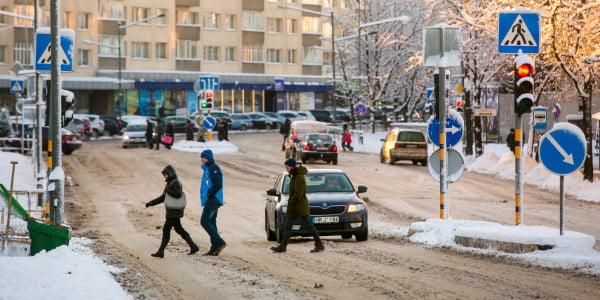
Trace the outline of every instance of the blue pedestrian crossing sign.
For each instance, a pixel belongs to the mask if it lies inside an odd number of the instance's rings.
[[[585,136],[581,129],[575,125],[565,122],[558,122],[552,129],[542,136],[540,140],[539,154],[541,162],[549,171],[561,176],[569,174],[579,169],[585,161],[586,151],[586,141]]]
[[[36,55],[36,62],[35,67],[36,71],[51,71],[51,62],[52,58],[51,47],[51,35],[48,27],[42,27],[36,33],[36,47],[35,51]],[[60,40],[58,50],[58,54],[61,72],[73,72],[73,57],[74,31],[69,29],[60,29]]]
[[[10,83],[10,93],[13,94],[20,94],[24,93],[24,80],[11,80]]]
[[[518,11],[500,12],[498,20],[498,52],[506,54],[518,54],[520,49],[521,53],[536,54],[540,52],[540,24],[541,20],[539,12],[527,10],[516,10]]]
[[[204,118],[203,117],[202,124],[204,128],[209,130],[213,129],[216,125],[216,121],[217,122],[215,118],[211,116],[208,116]]]

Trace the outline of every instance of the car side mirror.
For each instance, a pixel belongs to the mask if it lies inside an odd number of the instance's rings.
[[[368,188],[367,186],[359,185],[358,188],[357,193],[363,193],[367,192]]]
[[[277,192],[275,188],[270,188],[272,189],[268,189],[266,192],[268,196],[278,196]]]

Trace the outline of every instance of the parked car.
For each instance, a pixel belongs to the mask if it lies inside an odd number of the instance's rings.
[[[232,120],[229,112],[220,110],[211,110],[209,114],[217,120],[217,121],[221,120],[225,121],[228,125],[228,128],[231,129],[232,125]],[[199,113],[204,117],[208,115],[208,111],[207,110],[203,110]],[[195,112],[192,116],[191,115],[192,119],[196,119],[198,112]],[[216,125],[213,129],[213,130],[217,130],[217,126]]]
[[[189,120],[193,125],[193,131],[197,133],[199,126],[195,120],[190,117],[180,116],[168,116],[161,119],[162,124],[166,129],[166,125],[172,120],[176,121],[175,122],[174,127],[174,132],[177,133],[185,133],[185,129],[187,121]]]
[[[100,117],[99,115],[91,114],[74,114],[74,118],[86,118],[90,120],[92,129],[92,136],[96,137],[98,136],[102,136],[104,133],[104,122]]]
[[[131,146],[147,146],[146,136],[145,136],[147,125],[146,119],[133,119],[129,121],[122,134],[122,147],[127,148]]]
[[[285,122],[286,117],[283,116],[274,112],[264,112],[262,113],[272,118],[277,120],[278,124],[278,127],[282,127]]]
[[[297,112],[289,110],[280,110],[276,113],[286,118],[290,119],[290,121],[306,120],[306,117],[299,115]]]
[[[351,121],[351,116],[349,112],[350,111],[342,110],[336,110],[334,113],[335,118],[335,122],[347,123]]]
[[[104,115],[99,117],[104,121],[104,130],[105,134],[112,135],[118,135],[120,134],[123,127],[122,121],[120,121],[117,117]]]
[[[304,111],[298,111],[297,113],[302,116],[307,120],[318,121],[315,117],[310,111],[306,110]]]
[[[337,146],[334,139],[331,135],[324,133],[311,133],[306,135],[304,139],[296,144],[295,159],[304,163],[310,160],[321,160],[334,165],[337,165],[338,159]]]
[[[334,111],[322,109],[312,109],[314,110],[309,110],[315,118],[318,121],[330,123],[333,123],[335,120],[333,112]]]
[[[428,148],[425,136],[421,131],[411,129],[391,128],[385,139],[380,140],[384,142],[380,151],[380,162],[384,164],[387,160],[390,164],[395,164],[396,161],[403,160],[410,160],[414,164],[420,162],[422,166],[426,166],[428,157]]]
[[[357,241],[366,241],[368,237],[368,207],[358,194],[367,192],[367,186],[358,186],[356,191],[350,180],[343,171],[331,169],[311,169],[306,175],[306,193],[310,208],[310,217],[320,235],[324,236],[339,235],[345,239],[350,238],[354,235]],[[290,179],[288,173],[284,171],[277,178],[272,188],[266,191],[267,195],[265,210],[265,228],[267,240],[280,242],[282,238],[284,229],[287,219],[285,214],[287,207],[289,195],[289,185]],[[312,236],[301,224],[295,224],[292,228],[291,236]]]
[[[82,118],[74,117],[65,128],[73,132],[78,134],[81,138],[85,139],[89,139],[93,134],[91,123],[89,119],[87,118]]]
[[[230,115],[232,122],[231,129],[234,130],[239,130],[244,131],[248,129],[252,129],[253,127],[253,121],[248,115],[239,113],[234,113]]]
[[[269,130],[273,128],[277,128],[277,123],[273,121],[270,117],[261,113],[255,112],[251,112],[247,113],[243,113],[248,116],[253,120],[253,124],[255,129],[265,129]]]
[[[65,128],[61,128],[61,142],[62,154],[69,155],[82,146],[82,142],[79,135],[72,131]],[[48,145],[49,127],[45,126],[42,129],[42,150],[46,152],[48,151]],[[5,144],[11,147],[20,148],[21,146],[21,138],[18,134],[12,137],[15,138],[9,141]],[[31,136],[33,133],[33,126],[28,126],[25,130],[25,136]],[[24,142],[25,148],[32,148],[31,142]]]

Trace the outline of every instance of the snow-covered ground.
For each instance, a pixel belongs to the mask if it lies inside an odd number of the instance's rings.
[[[600,274],[600,253],[593,251],[594,237],[581,233],[566,231],[564,235],[560,236],[557,229],[537,226],[506,226],[488,222],[465,220],[450,220],[431,219],[412,224],[411,228],[418,231],[410,237],[410,241],[431,246],[451,247],[464,251],[488,253],[520,259],[536,265],[558,268],[576,269],[584,273]],[[110,274],[122,271],[101,262],[87,246],[91,242],[84,238],[73,238],[68,246],[62,246],[49,252],[43,251],[32,257],[18,257],[0,256],[0,282],[2,282],[2,299],[33,299],[40,298],[63,299],[99,298],[104,299],[131,299],[116,282]],[[473,172],[491,173],[503,178],[510,178],[514,176],[514,158],[505,145],[488,144],[482,157],[465,157],[466,170]],[[456,244],[453,237],[457,234],[469,236],[531,244],[556,244],[554,249],[523,254],[509,254],[490,249],[484,250],[464,247]],[[0,182],[9,188],[12,168],[11,161],[18,161],[15,173],[15,190],[27,190],[35,188],[32,160],[28,157],[13,153],[0,152]],[[526,157],[523,167],[524,183],[535,184],[544,189],[558,191],[559,179],[533,160]],[[600,184],[583,181],[580,174],[575,173],[565,177],[566,193],[587,201],[600,201]],[[173,146],[175,150],[199,153],[205,149],[212,149],[216,154],[238,152],[237,146],[229,142],[218,142],[214,141],[203,143],[180,141]],[[353,140],[355,152],[378,154],[386,132],[378,132],[374,134],[365,132],[362,136],[363,144],[359,143],[359,137],[356,133]],[[372,222],[369,229],[380,235],[396,237],[406,237],[410,228],[393,227],[388,224]],[[16,227],[17,232],[26,230],[26,223],[15,220],[10,223]],[[0,232],[4,232],[5,225],[1,224]],[[45,270],[41,272],[33,270]]]

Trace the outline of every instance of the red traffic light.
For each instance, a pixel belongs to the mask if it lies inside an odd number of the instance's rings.
[[[534,69],[533,65],[526,63],[519,65],[517,69],[517,73],[518,77],[525,77],[530,76],[534,73]]]
[[[212,91],[207,91],[205,95],[207,99],[208,98],[212,98],[213,96],[213,95]]]

